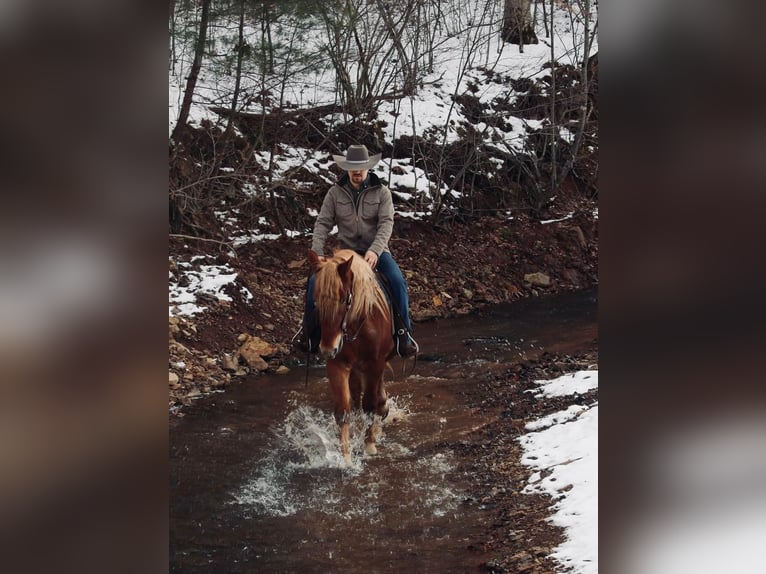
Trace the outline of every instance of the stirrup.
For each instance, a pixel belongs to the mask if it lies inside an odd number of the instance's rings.
[[[396,344],[396,349],[397,355],[404,357],[414,354],[417,355],[419,352],[419,346],[415,339],[412,336],[408,330],[402,328],[397,331]],[[406,335],[406,342],[410,342],[414,348],[414,353],[410,353],[402,354],[400,347],[401,338]]]
[[[305,353],[318,353],[318,341],[316,344],[312,345],[311,337],[307,334],[305,342],[301,336],[304,334],[304,328],[302,325],[297,332],[293,336],[291,340],[291,348]]]

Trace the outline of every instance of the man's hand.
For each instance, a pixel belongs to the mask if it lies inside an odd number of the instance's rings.
[[[376,267],[378,259],[378,255],[372,251],[368,250],[365,254],[364,259],[370,266],[374,270]]]

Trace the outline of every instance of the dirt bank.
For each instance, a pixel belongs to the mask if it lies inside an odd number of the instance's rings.
[[[390,248],[408,280],[412,315],[417,336],[417,323],[435,318],[465,314],[492,304],[588,288],[598,284],[598,218],[595,204],[581,200],[551,207],[542,218],[533,218],[523,213],[505,217],[486,217],[465,221],[454,221],[435,227],[430,223],[397,217]],[[254,242],[237,249],[236,256],[214,243],[181,239],[170,239],[171,273],[178,272],[177,262],[193,260],[193,266],[208,264],[227,264],[238,273],[237,284],[226,289],[231,301],[204,298],[207,311],[191,318],[171,317],[169,327],[169,401],[172,412],[180,412],[183,404],[253,372],[288,368],[296,364],[298,358],[290,355],[289,341],[300,323],[307,270],[306,256],[309,238],[283,238]],[[246,361],[238,352],[245,341],[256,337],[265,343],[263,362]],[[245,287],[255,296],[247,301],[239,287]]]

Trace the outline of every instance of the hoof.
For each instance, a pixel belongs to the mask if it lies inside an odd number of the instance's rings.
[[[377,449],[375,443],[369,442],[371,443],[365,443],[365,445],[364,449],[366,454],[369,455],[373,455],[377,454]]]

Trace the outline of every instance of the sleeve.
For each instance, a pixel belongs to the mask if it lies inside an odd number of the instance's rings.
[[[335,202],[331,192],[328,192],[325,197],[314,227],[312,238],[312,244],[311,249],[320,255],[325,255],[324,251],[327,238],[334,225],[335,219]]]
[[[377,231],[374,239],[369,249],[379,256],[386,250],[393,231],[394,215],[394,209],[391,192],[387,186],[383,185],[380,190],[381,198],[379,209]]]

